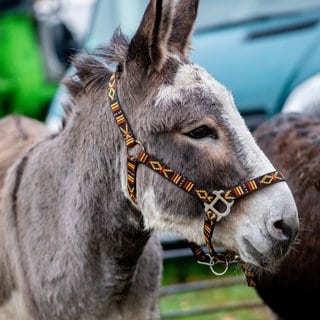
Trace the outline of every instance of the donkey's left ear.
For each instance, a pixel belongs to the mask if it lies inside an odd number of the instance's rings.
[[[179,0],[175,8],[175,14],[173,22],[172,32],[169,39],[169,45],[172,50],[177,52],[181,54],[187,58],[189,54],[192,33],[196,17],[198,12],[199,0]]]
[[[130,43],[128,51],[127,62],[127,66],[135,69],[132,71],[140,73],[148,71],[150,67],[154,70],[159,71],[161,70],[166,60],[168,47],[168,39],[171,31],[173,16],[173,11],[172,0],[150,0],[138,29],[135,34]]]

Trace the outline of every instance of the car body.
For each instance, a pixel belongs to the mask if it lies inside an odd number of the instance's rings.
[[[308,0],[304,1],[296,0],[201,0],[192,44],[191,61],[203,67],[219,81],[232,91],[238,108],[248,124],[249,128],[253,129],[264,120],[279,112],[282,108],[292,91],[320,72],[320,0]],[[89,33],[84,46],[89,52],[96,46],[106,42],[110,39],[114,30],[119,26],[130,36],[133,34],[147,2],[146,0],[97,0]],[[61,102],[64,89],[60,88],[50,108],[47,120],[49,126],[55,127],[62,115]]]

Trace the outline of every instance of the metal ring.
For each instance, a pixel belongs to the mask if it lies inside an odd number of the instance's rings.
[[[131,148],[126,148],[126,153],[128,158],[138,159],[137,158],[137,157],[140,153],[145,152],[145,148],[141,141],[137,140],[134,140],[135,144],[130,147]],[[138,145],[138,147],[139,145],[138,150],[135,151],[137,152],[131,151],[131,149],[136,148],[134,147]],[[137,155],[130,155],[130,152],[131,154],[133,153]],[[140,149],[141,147],[141,150],[139,150]]]
[[[227,259],[224,258],[224,261],[215,261],[213,256],[212,258],[211,256],[210,264],[211,265],[209,265],[212,272],[214,274],[218,276],[220,276],[224,275],[227,271],[229,267],[229,263]],[[215,265],[219,265],[217,264],[224,264],[225,266],[224,270],[221,272],[217,272],[214,268]]]
[[[137,140],[135,140],[135,143],[142,147],[142,151],[145,152],[145,148],[141,141]]]

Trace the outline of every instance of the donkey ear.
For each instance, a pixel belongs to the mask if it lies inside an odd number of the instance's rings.
[[[178,52],[187,58],[188,57],[191,41],[191,37],[195,20],[198,12],[199,0],[179,0],[175,8],[175,14],[173,22],[172,32],[169,39],[169,45],[172,50]]]
[[[127,60],[128,65],[133,62],[133,64],[139,69],[135,71],[147,71],[150,66],[153,70],[160,71],[166,60],[168,39],[171,31],[173,16],[172,0],[151,0],[148,5],[137,31],[131,41],[129,46]]]

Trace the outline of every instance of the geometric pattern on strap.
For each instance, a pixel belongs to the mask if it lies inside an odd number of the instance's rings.
[[[214,194],[196,186],[193,182],[165,165],[160,161],[142,150],[136,160],[132,157],[128,157],[128,189],[131,199],[136,203],[137,201],[135,193],[135,174],[138,163],[141,163],[147,166],[162,176],[169,181],[206,203],[210,203],[214,200],[215,196]],[[286,180],[280,171],[274,171],[253,179],[243,184],[224,191],[223,198],[228,201],[232,201],[271,184]],[[117,124],[124,138],[127,148],[133,147],[137,142],[127,121],[118,101],[116,89],[116,77],[114,73],[110,79],[108,89],[108,96],[110,100],[111,109]]]
[[[141,151],[137,158],[128,156],[127,163],[127,170],[128,190],[130,197],[134,203],[137,203],[135,181],[136,183],[136,173],[138,164],[140,163],[145,165],[172,183],[199,199],[205,204],[206,212],[204,224],[204,235],[206,244],[210,254],[210,265],[212,261],[221,261],[221,255],[217,255],[212,246],[211,240],[214,227],[219,215],[223,216],[225,215],[213,207],[220,198],[231,209],[233,201],[246,195],[252,192],[278,182],[285,181],[285,178],[281,172],[277,171],[270,172],[227,190],[207,192],[207,190],[199,188],[190,180],[184,177],[144,151]],[[112,112],[116,122],[125,141],[126,147],[130,148],[139,143],[135,138],[122,110],[118,101],[116,86],[116,77],[114,73],[110,79],[108,87],[108,95]],[[190,247],[198,261],[205,261],[207,256],[203,251],[201,247],[194,243],[190,243]],[[233,259],[231,254],[230,259]]]

